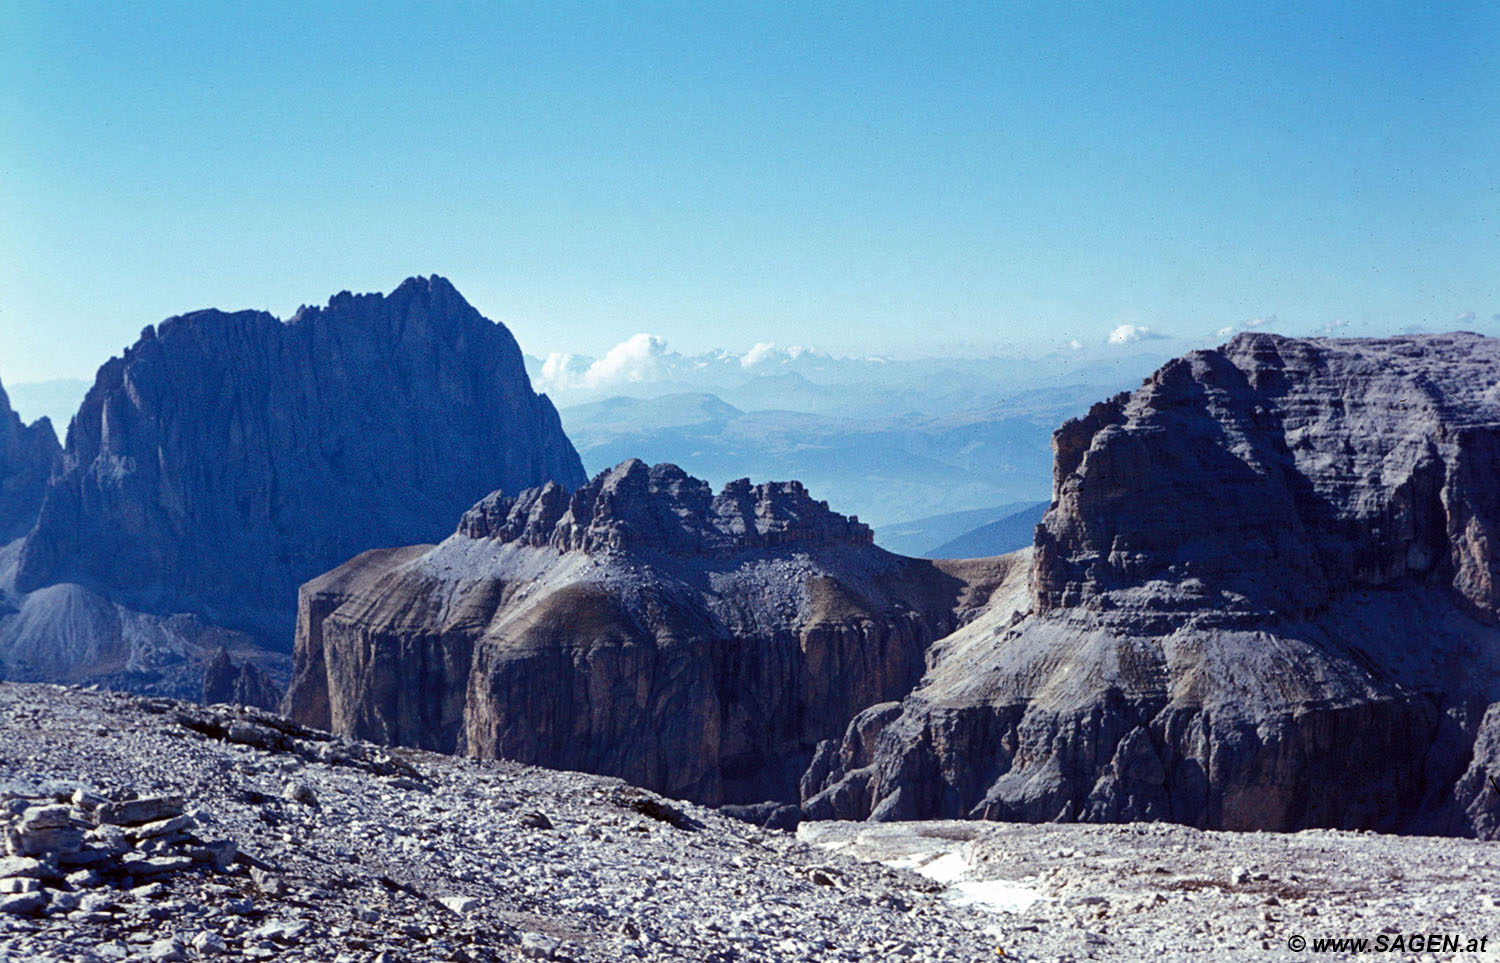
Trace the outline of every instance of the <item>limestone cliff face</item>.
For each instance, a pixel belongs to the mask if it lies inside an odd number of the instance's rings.
[[[44,418],[27,427],[12,409],[4,388],[0,385],[0,546],[25,534],[35,522],[49,478],[59,458],[60,448],[49,420]]]
[[[1493,339],[1468,334],[1369,341],[1296,340],[1268,335],[1244,335],[1217,351],[1197,351],[1162,368],[1135,395],[1108,403],[1057,432],[1055,504],[1038,532],[1033,605],[1039,614],[1075,605],[1108,606],[1111,593],[1153,582],[1206,587],[1156,604],[1163,611],[1213,610],[1260,615],[1309,613],[1343,591],[1413,582],[1450,588],[1457,603],[1490,623],[1500,614],[1495,539],[1500,533],[1500,488],[1494,482],[1500,436],[1500,348]]]
[[[855,720],[842,739],[824,745],[803,781],[804,808],[813,816],[900,818],[962,816],[1033,821],[1167,819],[1208,827],[1288,830],[1311,826],[1496,834],[1497,808],[1477,789],[1499,753],[1500,647],[1495,545],[1500,529],[1500,343],[1475,334],[1369,340],[1295,339],[1252,334],[1169,363],[1134,393],[1101,404],[1055,433],[1054,499],[1021,576],[1009,578],[991,611],[933,649],[931,671],[905,701]]]
[[[549,400],[532,392],[516,342],[504,327],[484,319],[445,279],[411,278],[387,296],[339,294],[323,308],[303,308],[286,324],[263,312],[199,311],[146,328],[137,344],[103,366],[70,431],[61,472],[53,481],[20,557],[15,582],[24,592],[59,583],[79,583],[133,609],[154,613],[188,613],[283,646],[291,640],[298,585],[366,548],[436,539],[463,509],[496,486],[516,490],[550,481],[574,488],[586,479]]]
[[[799,484],[731,483],[718,493],[674,466],[628,461],[568,495],[554,485],[485,498],[464,515],[457,533],[438,546],[368,554],[302,587],[295,678],[283,709],[299,720],[359,737],[614,775],[674,795],[715,803],[796,799],[796,782],[818,741],[837,735],[856,711],[903,695],[923,672],[925,647],[950,631],[981,601],[990,577],[986,564],[947,565],[893,556],[873,546],[869,528],[813,500]]]

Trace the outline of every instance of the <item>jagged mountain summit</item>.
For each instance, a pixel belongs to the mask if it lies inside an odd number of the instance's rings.
[[[50,421],[44,417],[27,427],[12,409],[4,387],[0,384],[0,545],[4,545],[25,534],[35,522],[50,475],[60,456],[60,447]]]
[[[640,785],[709,803],[795,802],[798,779],[818,741],[835,736],[863,706],[904,695],[924,671],[923,651],[977,608],[994,576],[992,563],[941,564],[892,555],[874,546],[869,528],[812,499],[800,484],[732,482],[718,493],[675,466],[629,460],[569,495],[558,485],[487,496],[463,516],[457,532],[441,544],[366,553],[302,588],[294,679],[283,710],[306,723],[373,740],[620,776]]]
[[[1291,830],[1311,826],[1497,835],[1497,803],[1484,778],[1500,761],[1500,598],[1496,586],[1500,532],[1500,341],[1469,334],[1352,340],[1296,339],[1256,333],[1168,363],[1134,393],[1101,404],[1055,433],[1054,501],[1037,532],[1026,597],[1013,613],[994,609],[934,648],[932,670],[904,701],[873,708],[854,721],[841,743],[824,745],[803,789],[809,816],[890,819],[955,816],[1034,821],[1166,819],[1211,828]]]
[[[137,640],[162,628],[164,619],[192,620],[193,638],[167,630],[166,662],[208,661],[226,640],[196,638],[202,626],[239,631],[255,643],[285,651],[293,636],[298,585],[367,548],[441,538],[457,514],[497,486],[515,490],[552,482],[572,489],[587,479],[549,399],[532,391],[520,350],[507,328],[483,317],[443,277],[410,278],[388,295],[340,293],[324,307],[303,307],[286,323],[264,312],[197,311],[146,328],[134,345],[102,367],[68,433],[67,448],[16,563],[14,583],[27,596],[22,643],[0,625],[0,653],[12,678],[89,678],[89,652],[66,642],[81,633],[80,613],[96,612],[121,644],[109,671],[129,671],[143,688],[162,665],[140,663]],[[164,690],[195,696],[202,673]],[[133,613],[144,613],[150,627],[130,626]],[[26,666],[56,657],[71,665]]]

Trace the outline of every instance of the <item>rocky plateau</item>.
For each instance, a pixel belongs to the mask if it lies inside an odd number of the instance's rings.
[[[559,485],[489,495],[464,514],[456,532],[440,544],[370,552],[302,587],[294,680],[283,708],[295,720],[352,737],[611,775],[677,797],[718,804],[797,803],[798,781],[818,742],[837,736],[863,707],[903,696],[924,672],[924,650],[981,609],[1007,565],[988,560],[954,563],[909,559],[875,548],[868,527],[831,511],[796,483],[730,482],[720,493],[676,468],[630,460],[569,494]]]
[[[759,828],[691,803],[672,801],[613,779],[371,744],[304,727],[262,711],[36,684],[0,684],[0,830],[0,959],[7,963],[244,960],[333,963],[524,960],[809,963],[813,961],[1154,961],[1307,959],[1316,939],[1362,939],[1403,949],[1373,958],[1471,961],[1470,940],[1494,950],[1500,907],[1486,883],[1500,872],[1495,846],[1480,841],[1313,830],[1289,834],[1209,832],[1178,825],[1032,825],[976,822],[804,823],[796,835]],[[1314,955],[1333,959],[1372,958],[1343,946]]]
[[[822,745],[802,788],[808,818],[897,819],[957,817],[1029,821],[1171,821],[1207,829],[1292,831],[1320,827],[1495,837],[1500,831],[1500,800],[1488,780],[1500,767],[1500,598],[1496,589],[1500,504],[1500,341],[1466,333],[1369,340],[1297,339],[1254,333],[1170,362],[1135,392],[1096,405],[1055,433],[1054,498],[1029,553],[1027,580],[997,594],[1004,601],[931,648],[929,672],[907,697],[857,715],[842,739]]]

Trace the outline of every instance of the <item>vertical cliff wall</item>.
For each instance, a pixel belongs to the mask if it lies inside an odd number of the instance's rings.
[[[78,583],[121,604],[150,613],[189,613],[283,647],[291,643],[299,584],[368,548],[438,539],[466,507],[497,486],[515,490],[551,481],[572,489],[586,479],[550,401],[532,391],[519,348],[507,329],[482,317],[445,279],[411,278],[388,295],[337,294],[324,308],[303,308],[285,324],[266,313],[199,311],[145,329],[138,342],[102,367],[70,430],[60,472],[48,487],[36,527],[21,552],[16,583],[24,592],[59,583]]]
[[[1500,652],[1496,584],[1500,522],[1500,342],[1476,334],[1347,340],[1248,335],[1168,363],[1134,393],[1104,402],[1055,433],[1054,502],[1037,531],[1027,584],[1011,583],[1005,604],[934,648],[932,669],[906,700],[853,722],[803,780],[804,806],[813,816],[904,818],[959,816],[1040,821],[1166,819],[1214,828],[1290,830],[1312,826],[1494,835],[1500,825],[1500,797],[1483,793],[1484,773],[1499,763]]]

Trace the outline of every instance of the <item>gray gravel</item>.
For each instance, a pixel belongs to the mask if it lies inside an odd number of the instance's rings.
[[[970,822],[805,824],[796,836],[763,830],[605,778],[372,746],[297,727],[266,713],[40,685],[0,684],[0,817],[31,832],[19,845],[62,832],[59,806],[69,805],[89,848],[112,848],[110,858],[29,884],[38,874],[0,852],[0,904],[23,896],[0,914],[0,962],[142,960],[514,960],[852,961],[1341,959],[1349,952],[1311,952],[1318,937],[1500,936],[1500,851],[1494,843],[1311,830],[1290,835],[1209,833],[1171,825],[1014,825]],[[1489,954],[1395,952],[1366,955],[1371,959],[1483,959]],[[143,863],[135,848],[178,867],[146,880],[129,876]],[[93,823],[152,816],[155,835]],[[151,799],[180,796],[186,820],[170,815]],[[232,860],[212,861],[226,840],[235,843]],[[1296,935],[1310,941],[1304,953],[1288,948]]]
[[[1500,952],[1500,844],[1472,840],[1319,830],[1288,834],[1207,832],[1172,824],[998,824],[965,820],[874,824],[842,822],[803,824],[797,835],[830,851],[907,867],[944,881],[948,899],[990,899],[1011,908],[994,913],[988,932],[1009,956],[1023,959],[1178,960],[1437,959],[1478,960]],[[1388,947],[1433,934],[1486,940],[1484,952],[1313,952],[1313,940],[1326,937],[1384,938]],[[1307,941],[1305,949],[1294,950],[1297,938]]]
[[[0,912],[0,960],[512,960],[962,960],[995,959],[995,942],[983,933],[991,914],[943,900],[940,886],[917,874],[826,851],[689,804],[672,802],[606,778],[370,746],[300,729],[265,713],[39,685],[0,684],[0,794],[18,809],[71,798],[79,787],[118,803],[132,796],[180,795],[198,834],[235,841],[239,858],[224,871],[200,864],[142,887],[127,879],[47,885],[47,906],[18,915]]]

